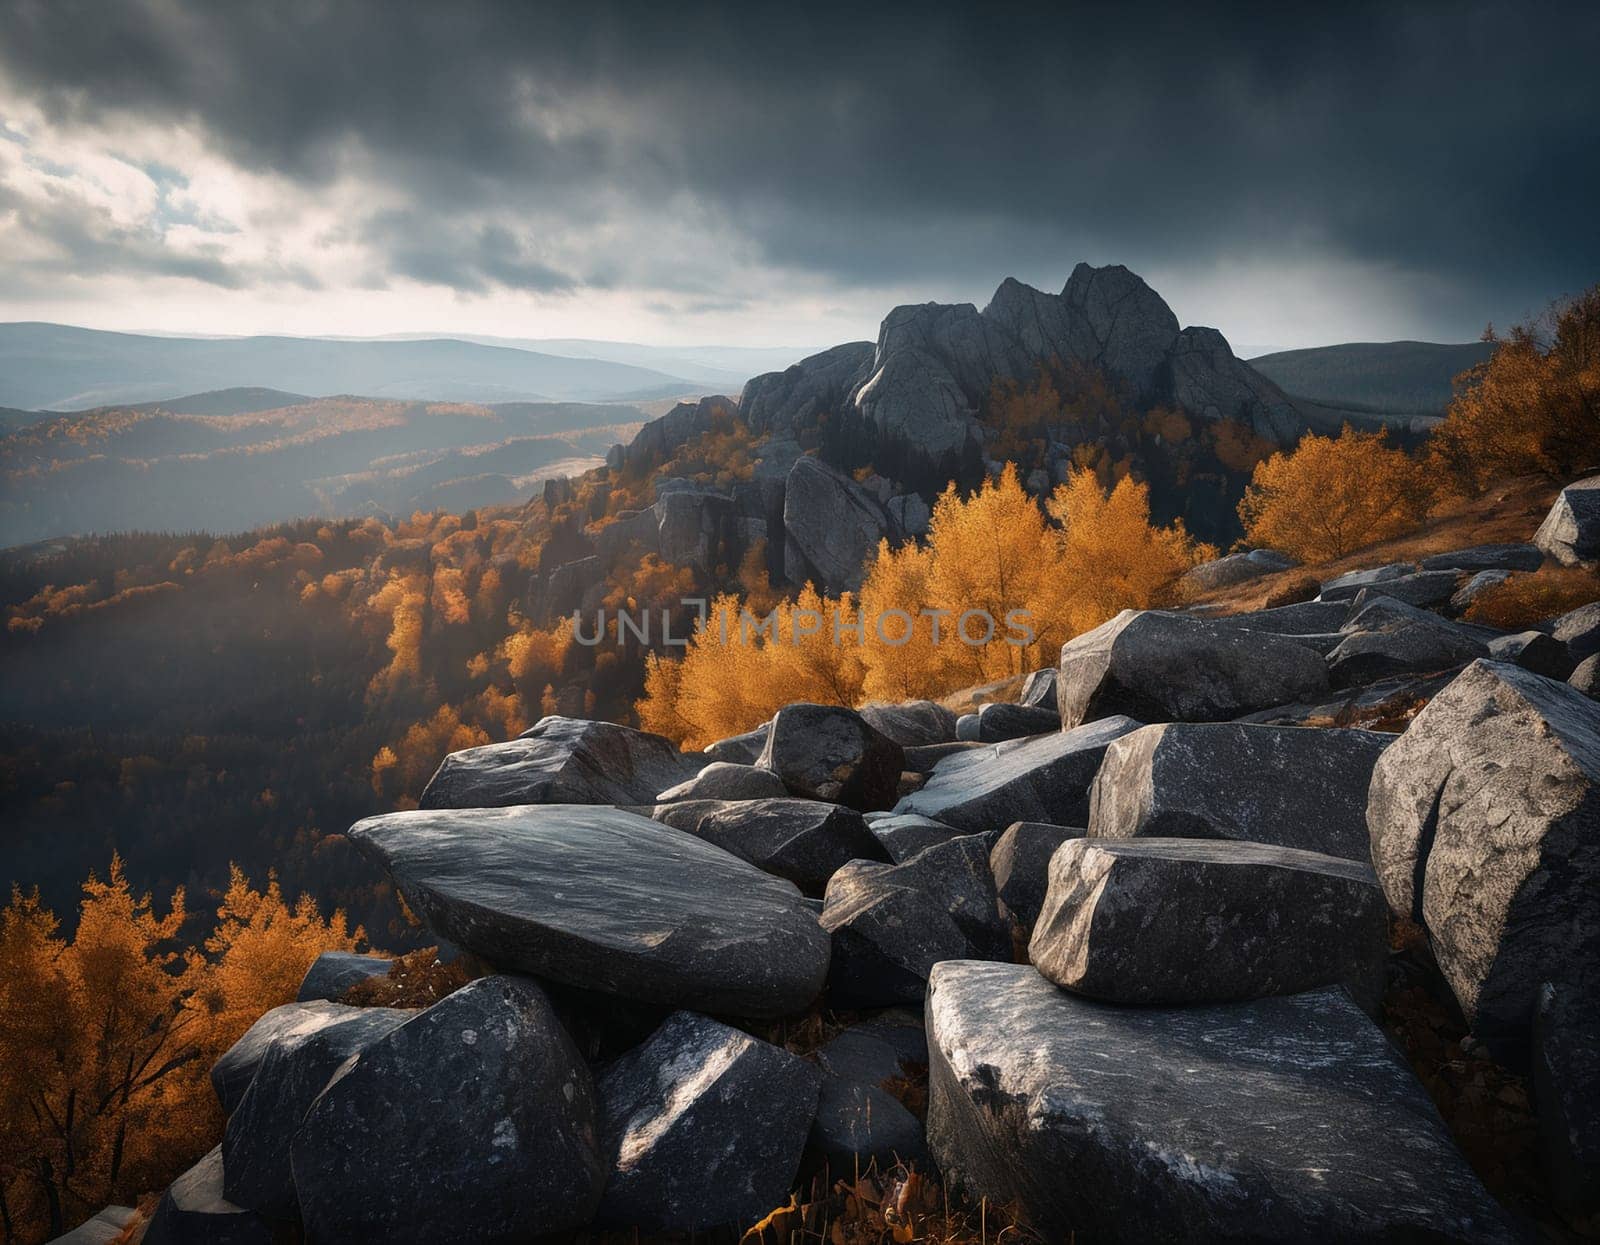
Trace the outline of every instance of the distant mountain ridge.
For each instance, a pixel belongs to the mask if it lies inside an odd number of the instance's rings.
[[[1454,378],[1487,359],[1495,349],[1490,342],[1447,344],[1406,341],[1382,343],[1350,343],[1278,352],[1249,360],[1250,366],[1271,379],[1295,400],[1360,413],[1400,416],[1438,416],[1444,413],[1452,398]]]
[[[28,423],[0,431],[0,547],[80,533],[135,530],[241,530],[308,516],[331,517],[519,504],[550,474],[574,475],[598,464],[606,446],[637,428],[644,417],[633,405],[560,403],[428,403],[355,397],[311,398],[275,390],[231,389],[139,406],[111,406],[84,412],[28,413]]]
[[[601,359],[581,359],[447,338],[406,341],[349,341],[277,336],[234,338],[155,337],[33,322],[0,324],[0,408],[71,410],[159,402],[207,391],[260,387],[322,397],[346,394],[392,399],[494,403],[524,401],[624,401],[699,393],[701,387],[690,380],[655,369]]]

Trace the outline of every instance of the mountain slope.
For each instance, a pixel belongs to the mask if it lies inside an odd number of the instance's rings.
[[[607,445],[638,427],[643,415],[632,406],[516,403],[488,406],[351,398],[313,399],[269,391],[253,391],[269,408],[256,410],[246,391],[234,390],[144,407],[113,407],[72,414],[51,414],[0,437],[0,547],[90,531],[191,530],[235,531],[310,515],[327,517],[510,504],[526,498],[535,482],[554,471],[570,475],[597,464]]]
[[[1358,412],[1404,416],[1442,415],[1452,396],[1452,381],[1456,376],[1488,358],[1494,347],[1489,343],[1441,344],[1409,341],[1381,343],[1352,343],[1280,352],[1250,360],[1250,365],[1293,397],[1324,406]]]
[[[657,396],[695,391],[695,384],[665,372],[601,359],[578,359],[449,339],[410,341],[340,341],[287,337],[211,339],[140,336],[41,323],[0,324],[0,407],[73,410],[116,404],[155,402],[204,391],[241,387],[267,387],[315,396],[350,394],[413,400],[496,402],[521,401],[601,401],[646,394]]]

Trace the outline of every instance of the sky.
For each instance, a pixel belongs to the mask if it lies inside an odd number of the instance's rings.
[[[889,307],[909,301],[985,301],[1006,275],[1058,291],[1076,262],[1128,264],[1169,300],[1181,322],[1218,326],[1242,353],[1351,340],[1470,340],[1600,280],[1600,4],[1169,6],[539,4],[154,0],[0,0],[0,320],[45,320],[135,331],[371,335],[418,332],[607,338],[661,344],[818,345],[871,336]]]

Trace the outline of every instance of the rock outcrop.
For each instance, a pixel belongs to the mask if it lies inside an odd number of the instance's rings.
[[[1179,405],[1204,420],[1234,419],[1283,444],[1307,426],[1296,407],[1275,385],[1235,357],[1223,336],[1212,328],[1183,329],[1161,297],[1125,267],[1078,264],[1058,296],[1006,279],[981,313],[972,304],[897,306],[882,322],[876,344],[852,343],[811,357],[785,371],[756,377],[746,387],[740,413],[753,430],[815,444],[829,437],[848,443],[852,460],[868,461],[913,488],[939,490],[949,479],[974,479],[982,456],[979,417],[996,382],[1030,383],[1046,366],[1077,365],[1097,370],[1141,403]]]
[[[896,531],[885,508],[850,477],[816,457],[808,456],[797,459],[786,480],[783,507],[785,577],[795,586],[809,581],[828,594],[859,589],[864,572],[881,540]]]

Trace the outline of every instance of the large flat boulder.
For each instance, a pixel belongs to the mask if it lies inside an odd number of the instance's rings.
[[[774,773],[794,796],[843,804],[865,811],[892,807],[904,760],[902,747],[870,725],[861,715],[843,706],[799,703],[784,706],[774,718],[758,765]]]
[[[311,1105],[293,1139],[290,1160],[306,1233],[310,1240],[521,1240],[587,1226],[598,1207],[606,1173],[597,1142],[597,1112],[591,1074],[540,987],[527,977],[493,976],[472,981],[350,1059]]]
[[[494,807],[548,803],[639,804],[654,801],[657,793],[692,778],[700,766],[663,737],[604,722],[552,716],[544,718],[514,740],[449,753],[425,788],[419,802],[424,809]]]
[[[1438,672],[1458,667],[1487,654],[1487,645],[1472,632],[1433,613],[1391,597],[1377,596],[1368,599],[1341,628],[1344,638],[1326,655],[1330,678],[1339,686],[1363,685],[1385,678],[1406,674]]]
[[[692,1232],[724,1227],[743,1229],[786,1201],[812,1124],[822,1077],[815,1066],[778,1047],[695,1013],[676,1012],[646,1042],[609,1065],[598,1082],[602,1147],[609,1168],[599,1217],[610,1226],[645,1232]]]
[[[1027,966],[954,962],[934,969],[927,1004],[930,1071],[928,1137],[935,1158],[949,1182],[996,1205],[1014,1205],[1033,1230],[1050,1240],[1163,1241],[1512,1241],[1519,1239],[1456,1149],[1430,1100],[1381,1031],[1338,989],[1203,1008],[1128,1008],[1099,1003],[1060,990]]]
[[[767,872],[790,881],[806,895],[821,896],[834,872],[852,860],[887,861],[889,856],[860,813],[844,806],[815,800],[780,798],[719,802],[701,808],[690,824],[682,828]]]
[[[1541,551],[1565,565],[1572,566],[1593,565],[1600,562],[1600,474],[1571,484],[1562,490],[1535,535],[1534,543]]]
[[[1543,562],[1544,554],[1536,545],[1525,543],[1500,543],[1479,545],[1428,556],[1419,564],[1423,571],[1451,570],[1460,573],[1476,574],[1487,571],[1536,571]]]
[[[1328,687],[1327,669],[1319,653],[1293,639],[1179,613],[1126,610],[1108,622],[1062,646],[1056,695],[1064,729],[1116,714],[1146,721],[1216,721],[1314,696]]]
[[[1139,721],[1116,714],[1065,731],[981,747],[952,755],[937,763],[923,788],[902,798],[895,807],[895,813],[921,815],[970,833],[998,833],[1015,821],[1041,821],[1059,824],[1086,824],[1089,787],[1111,742],[1140,727]]]
[[[383,866],[431,931],[499,966],[627,998],[739,1016],[777,1016],[804,1009],[820,991],[827,971],[828,940],[793,886],[688,833],[622,810],[585,805],[548,805],[501,809],[410,811],[366,819],[348,831],[357,848]]]
[[[1387,904],[1369,865],[1311,852],[1256,843],[1151,838],[1124,842],[1084,838],[1064,844],[1050,860],[1048,893],[1030,942],[1029,958],[1046,978],[1078,994],[1123,1004],[1164,1005],[1241,1001],[1268,995],[1293,994],[1327,985],[1345,985],[1364,1007],[1376,1007],[1387,953]]]
[[[1244,840],[1325,853],[1365,863],[1369,860],[1366,803],[1373,767],[1394,737],[1380,732],[1231,723],[1201,724],[1175,723],[1146,726],[1111,743],[1091,789],[1088,834],[1099,838],[1128,839],[1144,836]]]
[[[1600,961],[1600,707],[1571,687],[1505,663],[1477,661],[1432,700],[1375,766],[1367,810],[1373,862],[1392,909],[1423,924],[1441,968],[1475,1033],[1503,1060],[1521,1059],[1539,986]]]

